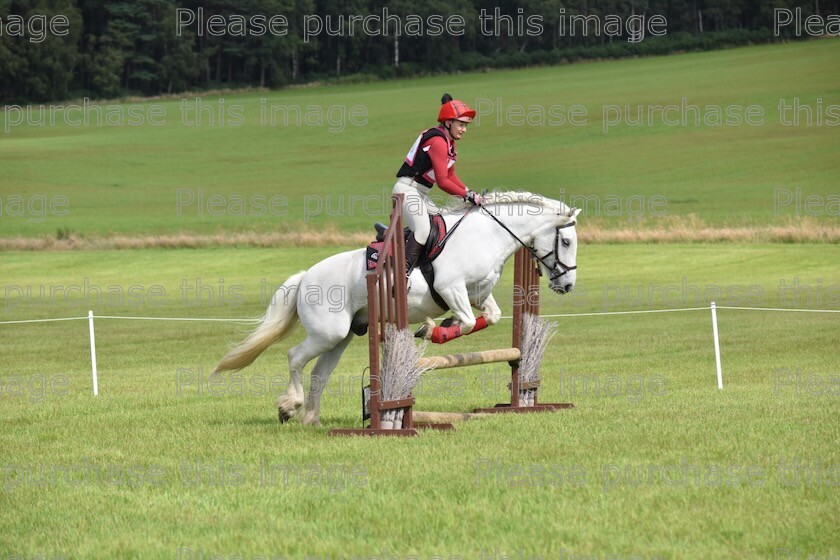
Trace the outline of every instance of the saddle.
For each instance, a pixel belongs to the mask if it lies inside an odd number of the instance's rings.
[[[429,215],[431,227],[429,237],[425,245],[425,249],[416,266],[422,273],[430,289],[430,293],[436,304],[446,311],[450,309],[443,299],[433,288],[435,275],[432,263],[438,257],[445,247],[447,229],[442,215],[438,214]],[[371,242],[366,249],[366,265],[367,271],[375,269],[378,263],[378,259],[384,244],[384,238],[388,227],[381,223],[375,223],[374,226],[377,233],[375,241]],[[413,232],[408,228],[404,228],[403,234],[406,240]]]

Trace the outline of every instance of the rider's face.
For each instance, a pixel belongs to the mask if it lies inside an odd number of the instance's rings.
[[[450,135],[454,140],[458,140],[463,136],[467,129],[467,126],[469,123],[458,120],[451,120],[449,130]]]

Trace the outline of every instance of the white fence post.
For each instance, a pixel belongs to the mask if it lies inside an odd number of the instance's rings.
[[[94,396],[98,396],[98,385],[97,368],[95,344],[94,325],[94,318],[93,311],[89,310],[88,318],[89,322],[90,348],[91,355],[92,369],[93,392]]]
[[[715,357],[716,370],[717,374],[718,389],[723,389],[722,372],[721,367],[720,350],[717,321],[716,308],[716,301],[711,301],[711,308],[713,332]]]

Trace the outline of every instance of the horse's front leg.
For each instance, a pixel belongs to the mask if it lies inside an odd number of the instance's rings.
[[[485,319],[487,326],[491,326],[497,323],[501,318],[501,310],[491,292],[480,306],[482,310],[482,317]],[[471,332],[475,332],[474,328]]]
[[[481,317],[474,317],[471,304],[466,287],[462,285],[448,288],[440,293],[453,312],[453,318],[451,322],[438,326],[429,325],[423,335],[434,343],[444,343],[464,335],[473,333],[483,329],[499,320],[501,312],[492,295],[488,296],[482,304],[483,313]]]
[[[461,335],[466,335],[475,333],[494,324],[500,320],[501,316],[501,310],[493,297],[491,292],[479,306],[482,311],[482,315],[474,319],[474,323],[469,331],[463,325]],[[472,317],[472,312],[469,316]]]

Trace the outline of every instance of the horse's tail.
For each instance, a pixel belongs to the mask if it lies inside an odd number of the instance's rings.
[[[251,364],[268,347],[289,335],[297,324],[297,298],[300,284],[305,272],[300,272],[289,278],[277,291],[272,298],[260,325],[244,340],[229,351],[215,368],[214,373],[229,370],[239,370]]]

